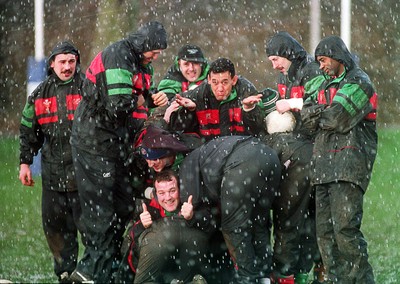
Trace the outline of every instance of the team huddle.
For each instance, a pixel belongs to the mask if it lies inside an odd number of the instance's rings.
[[[277,84],[259,90],[246,78],[237,74],[232,60],[220,57],[210,63],[199,46],[192,44],[183,45],[163,78],[156,85],[152,63],[168,45],[167,32],[161,23],[152,20],[127,37],[108,46],[94,58],[84,74],[80,70],[80,52],[68,41],[58,43],[49,55],[47,77],[28,98],[22,114],[20,133],[20,179],[23,185],[34,186],[30,165],[41,150],[42,176],[42,219],[44,232],[54,259],[54,271],[60,283],[344,283],[375,283],[373,270],[368,260],[367,243],[360,229],[363,211],[363,197],[370,180],[377,149],[376,115],[377,97],[373,84],[339,36],[329,36],[321,40],[312,56],[288,32],[280,32],[267,39],[266,55],[278,73]],[[78,261],[78,231],[85,249]]]

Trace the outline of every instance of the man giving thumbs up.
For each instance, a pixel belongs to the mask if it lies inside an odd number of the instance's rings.
[[[134,277],[134,283],[146,283],[150,282],[163,283],[169,283],[174,279],[179,279],[186,283],[192,280],[197,274],[202,273],[201,268],[205,266],[202,262],[207,251],[207,234],[196,226],[192,227],[187,224],[193,217],[192,195],[188,197],[187,202],[181,204],[180,200],[179,185],[179,179],[174,171],[169,169],[156,173],[154,179],[154,187],[153,198],[149,201],[145,201],[142,205],[143,212],[139,215],[140,220],[136,222],[130,233],[132,241],[127,258],[131,271],[129,279],[117,279],[122,282],[127,281],[131,282]]]

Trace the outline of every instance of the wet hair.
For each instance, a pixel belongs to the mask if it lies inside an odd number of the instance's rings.
[[[156,186],[155,187],[156,182],[171,181],[175,178],[179,187],[179,179],[177,173],[171,169],[165,169],[160,172],[157,172],[154,177],[153,181],[154,189]]]
[[[209,74],[214,73],[222,73],[227,71],[231,74],[231,78],[235,76],[235,69],[234,65],[231,60],[230,60],[226,58],[219,58],[210,64]]]

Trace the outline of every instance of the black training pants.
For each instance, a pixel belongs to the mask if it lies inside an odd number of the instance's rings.
[[[300,273],[308,273],[313,266],[315,260],[319,259],[319,252],[316,238],[315,225],[315,194],[310,183],[310,169],[309,169],[313,146],[311,143],[304,143],[303,147],[299,148],[288,168],[284,173],[273,207],[274,225],[274,270],[279,274],[284,275],[288,275]]]
[[[87,245],[83,256],[78,264],[77,271],[82,272],[98,283],[110,283],[113,263],[120,258],[120,249],[126,224],[132,216],[133,212],[133,198],[132,189],[129,184],[128,174],[123,164],[122,159],[106,157],[92,154],[75,147],[72,147],[73,152],[74,164],[82,210],[82,218],[87,236]]]
[[[54,261],[54,271],[57,276],[59,276],[64,272],[72,273],[76,266],[78,255],[78,229],[82,235],[83,227],[80,220],[81,210],[77,191],[69,192],[62,192],[50,190],[43,188],[42,195],[42,222],[44,231],[48,245],[53,255]]]
[[[267,277],[271,271],[271,265],[272,253],[269,228],[270,212],[275,193],[279,185],[281,171],[278,156],[267,146],[262,144],[242,143],[229,156],[223,169],[224,173],[221,188],[221,222],[222,232],[231,255],[234,259],[238,268],[238,281],[242,283],[254,283],[259,277]]]

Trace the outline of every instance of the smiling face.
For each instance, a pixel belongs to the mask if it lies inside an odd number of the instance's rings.
[[[236,75],[232,77],[229,71],[226,71],[221,73],[217,73],[211,72],[208,76],[208,84],[210,84],[213,93],[215,97],[218,101],[222,101],[227,99],[231,93],[233,87],[236,83],[238,78]]]
[[[171,177],[171,180],[168,181],[164,180],[160,181],[156,181],[154,185],[155,187],[158,203],[167,211],[172,212],[176,210],[177,209],[180,202],[179,193],[178,183],[175,177]]]
[[[337,77],[341,75],[343,73],[344,69],[344,65],[342,64],[338,61],[329,57],[323,56],[318,56],[317,59],[320,65],[320,69],[325,72],[325,73],[331,77]]]
[[[184,59],[179,59],[178,64],[179,64],[179,68],[182,74],[185,78],[186,80],[190,82],[194,82],[198,79],[201,74],[202,64],[197,62],[188,61],[182,60]]]
[[[59,54],[54,57],[54,60],[51,61],[50,66],[54,70],[55,74],[59,77],[59,79],[63,81],[67,81],[71,79],[74,75],[76,70],[77,60],[77,56],[73,54]]]
[[[284,57],[273,55],[271,56],[270,56],[267,58],[271,61],[273,68],[273,69],[277,70],[285,75],[289,74],[288,73],[288,71],[291,65],[291,61]]]

